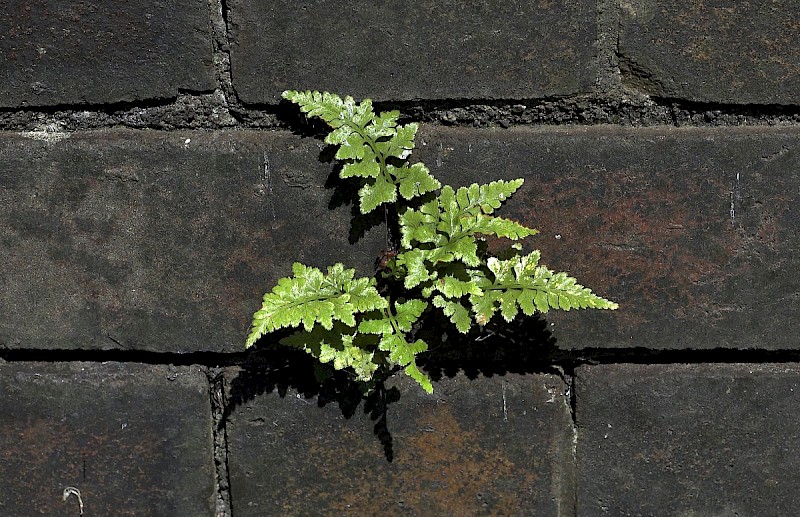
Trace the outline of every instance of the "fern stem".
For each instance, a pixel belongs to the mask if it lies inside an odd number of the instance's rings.
[[[404,336],[404,335],[391,311],[391,307],[386,307],[383,311],[385,316],[389,321],[392,326],[394,333],[399,335]]]

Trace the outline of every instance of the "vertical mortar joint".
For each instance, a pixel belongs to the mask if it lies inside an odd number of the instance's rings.
[[[216,367],[210,367],[206,371],[209,383],[210,397],[212,415],[213,437],[213,452],[216,476],[216,498],[215,517],[231,517],[232,510],[230,496],[230,480],[228,464],[228,456],[227,433],[224,416],[226,403],[224,369]]]
[[[219,98],[228,118],[236,122],[234,113],[239,106],[239,102],[232,84],[229,29],[228,20],[228,9],[226,0],[207,0],[208,4],[213,48],[213,61],[217,86],[216,94]]]

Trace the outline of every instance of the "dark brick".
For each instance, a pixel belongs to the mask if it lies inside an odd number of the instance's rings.
[[[4,515],[26,515],[75,516],[79,514],[79,501],[73,494],[64,502],[61,495],[68,486],[80,490],[85,515],[161,515],[190,516],[213,515],[215,496],[215,473],[212,448],[212,423],[208,386],[204,375],[195,368],[108,363],[74,363],[57,365],[41,363],[12,364],[6,363],[0,365],[0,476],[4,483],[0,494],[0,509]]]
[[[618,311],[592,311],[552,312],[546,315],[562,348],[604,347],[797,349],[800,330],[800,307],[795,303],[800,293],[800,257],[800,213],[797,209],[800,184],[800,129],[676,129],[672,128],[626,129],[597,127],[576,129],[506,130],[423,129],[417,153],[443,181],[460,185],[521,177],[527,182],[500,213],[524,222],[542,231],[531,240],[531,246],[542,249],[543,263],[556,270],[566,270],[600,294],[621,303]]]
[[[589,92],[595,80],[595,4],[587,1],[510,2],[402,1],[377,2],[351,1],[334,3],[301,1],[234,0],[230,3],[232,74],[234,85],[241,99],[248,103],[274,103],[284,89],[314,89],[384,100],[463,98],[526,98]]]
[[[800,1],[770,2],[691,2],[669,0],[659,2],[623,1],[619,53],[623,82],[627,85],[653,95],[700,101],[740,104],[800,104]]]
[[[207,91],[215,88],[208,7],[205,0],[129,1],[101,0],[93,2],[66,2],[60,0],[5,1],[0,18],[0,107],[48,106],[62,104],[85,104],[138,101],[176,96],[179,89]]]
[[[797,465],[800,448],[796,437],[800,421],[797,409],[800,402],[800,370],[797,365],[620,365],[579,368],[576,383],[578,439],[577,457],[579,474],[578,515],[793,515],[800,504],[800,476]]]
[[[385,231],[373,231],[354,246],[348,244],[348,232],[359,225],[346,206],[336,206],[344,190],[329,188],[332,165],[320,161],[320,142],[283,133],[232,132],[224,133],[110,131],[79,134],[57,141],[7,134],[0,136],[0,207],[0,264],[0,346],[18,348],[137,349],[178,352],[203,350],[236,351],[242,349],[251,315],[258,307],[263,293],[271,288],[279,277],[290,274],[293,260],[321,267],[340,261],[359,268],[359,274],[371,275]],[[269,180],[265,181],[265,156]]]
[[[381,442],[373,435],[373,421],[358,408],[350,419],[333,403],[319,407],[321,398],[306,399],[290,388],[283,396],[268,392],[237,407],[228,421],[229,457],[233,508],[236,516],[298,515],[568,515],[574,505],[572,450],[572,423],[560,378],[549,375],[510,376],[469,380],[462,376],[434,383],[434,396],[429,396],[405,377],[394,384],[402,390],[399,400],[388,405],[388,429],[392,437],[393,462],[387,462]]]

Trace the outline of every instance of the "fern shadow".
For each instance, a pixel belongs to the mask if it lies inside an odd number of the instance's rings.
[[[481,376],[487,377],[500,376],[511,373],[518,374],[526,374],[552,372],[555,364],[561,362],[564,354],[556,345],[556,340],[548,328],[548,324],[542,316],[537,314],[530,317],[519,317],[510,323],[505,322],[498,314],[484,328],[474,328],[466,335],[458,333],[455,327],[444,321],[437,328],[430,330],[434,335],[419,335],[431,345],[429,351],[419,357],[418,363],[428,374],[434,383],[444,377],[453,377],[462,372],[468,378],[473,380]]]
[[[358,191],[366,182],[361,178],[350,178],[343,180],[339,175],[343,164],[337,160],[325,183],[325,188],[333,190],[328,206],[331,211],[344,206],[349,206],[351,218],[348,242],[354,244],[364,237],[366,233],[377,227],[385,225],[384,211],[378,210],[365,214],[360,213]],[[330,146],[322,150],[319,161],[328,162],[335,161],[334,157],[336,146]],[[328,152],[334,153],[328,156]]]
[[[360,213],[358,191],[365,183],[364,178],[349,178],[345,180],[341,179],[339,175],[344,164],[334,157],[339,146],[327,145],[320,151],[319,162],[333,164],[332,169],[324,184],[325,188],[333,191],[328,204],[328,210],[334,210],[344,206],[350,206],[351,221],[348,239],[349,244],[355,244],[371,230],[386,223],[384,215],[381,211],[375,211],[365,215]],[[283,99],[274,109],[274,113],[281,124],[294,134],[306,138],[314,138],[322,141],[330,132],[330,127],[317,117],[308,117],[298,110],[294,104]]]
[[[395,387],[387,387],[383,381],[378,381],[372,391],[365,395],[362,390],[363,386],[341,371],[328,370],[307,353],[281,345],[263,343],[247,355],[236,377],[229,382],[227,399],[220,428],[224,427],[231,415],[241,406],[259,397],[274,394],[284,399],[292,390],[305,400],[315,399],[319,408],[335,403],[344,418],[351,419],[361,410],[374,423],[372,431],[379,442],[388,463],[394,459],[394,442],[390,428],[389,408],[401,399],[402,393]],[[462,372],[468,378],[500,376],[510,373],[523,374],[553,372],[553,365],[564,359],[545,320],[537,315],[506,323],[498,317],[483,328],[474,330],[466,335],[461,334],[445,320],[430,321],[418,336],[430,344],[429,352],[418,356],[418,363],[435,383],[445,377],[454,377]],[[283,336],[277,333],[270,339],[274,344]]]
[[[391,463],[394,456],[392,436],[388,424],[388,410],[390,405],[400,400],[400,391],[396,388],[386,388],[383,382],[377,382],[373,390],[365,395],[360,384],[341,371],[328,371],[307,353],[284,346],[277,345],[256,350],[250,353],[240,368],[237,376],[230,381],[223,416],[219,424],[220,429],[224,427],[237,408],[261,396],[275,394],[284,399],[291,390],[304,400],[316,399],[318,408],[335,403],[346,419],[353,418],[360,407],[374,424],[373,432],[383,448],[385,458]]]
[[[315,138],[321,140],[330,133],[330,127],[323,121],[316,117],[308,117],[298,109],[292,102],[282,99],[276,106],[270,106],[268,110],[274,114],[280,125],[284,127],[297,136]]]

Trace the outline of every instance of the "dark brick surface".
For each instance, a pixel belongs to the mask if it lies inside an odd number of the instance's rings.
[[[593,311],[551,312],[546,315],[561,348],[605,347],[797,349],[800,326],[800,287],[798,249],[800,245],[800,213],[797,209],[800,181],[800,131],[796,129],[625,129],[600,127],[583,129],[503,130],[423,129],[417,153],[443,181],[461,185],[522,176],[527,182],[500,214],[519,219],[542,231],[530,241],[543,252],[542,262],[555,269],[566,270],[599,293],[621,303],[619,311]]]
[[[570,515],[574,504],[572,457],[572,426],[568,407],[563,394],[565,386],[558,377],[547,375],[510,376],[469,380],[462,376],[434,383],[435,395],[429,396],[407,378],[396,381],[401,391],[400,400],[388,405],[388,428],[392,436],[394,457],[391,463],[385,458],[383,448],[373,433],[373,422],[358,407],[354,417],[346,419],[336,403],[318,407],[318,398],[306,399],[290,388],[284,397],[268,392],[237,407],[228,421],[229,453],[233,511],[236,516],[293,515]]]
[[[800,1],[768,2],[688,2],[677,0],[654,2],[632,0],[622,2],[621,34],[619,40],[619,57],[624,81],[627,85],[654,95],[692,100],[739,104],[800,104]]]
[[[213,514],[215,495],[215,475],[212,452],[212,425],[208,386],[205,376],[195,368],[109,363],[74,363],[57,365],[41,363],[10,364],[0,362],[0,481],[0,514],[21,516],[40,515],[75,517],[79,514],[79,503],[75,495],[63,502],[62,493],[67,486],[80,490],[85,515],[165,515],[194,517]]]
[[[0,14],[0,107],[47,106],[63,104],[130,102],[176,96],[179,89],[207,91],[215,88],[208,7],[205,0],[128,1],[102,0],[91,2],[66,2],[62,0],[21,0],[2,2]]]
[[[726,365],[620,365],[583,367],[578,370],[576,385],[577,405],[579,489],[578,496],[578,515],[793,515],[800,504],[800,478],[796,460],[800,452],[797,435],[800,424],[800,369],[795,365]]]
[[[44,141],[44,133],[0,136],[0,250],[0,347],[70,349],[134,349],[171,352],[241,350],[252,313],[258,308],[263,292],[270,289],[278,278],[291,273],[291,263],[296,260],[322,267],[338,260],[360,268],[360,274],[371,274],[385,232],[374,230],[354,246],[347,244],[352,220],[349,208],[330,201],[342,192],[325,186],[333,166],[320,161],[320,142],[283,133],[173,133],[109,131],[77,134],[61,140],[52,134]]]
[[[586,1],[510,2],[403,1],[377,2],[354,0],[336,3],[301,1],[236,0],[229,2],[233,83],[241,99],[248,103],[275,103],[283,89],[314,89],[384,100],[463,98],[527,98],[588,92],[595,80],[594,41],[596,31],[594,3]]]

